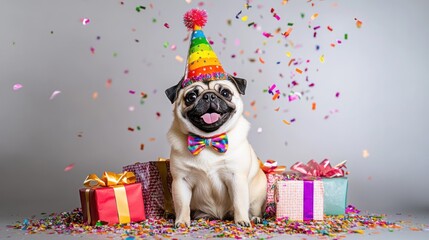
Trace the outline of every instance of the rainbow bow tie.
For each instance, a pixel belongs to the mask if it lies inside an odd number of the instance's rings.
[[[189,134],[188,137],[188,150],[194,155],[198,155],[206,146],[210,146],[215,150],[221,153],[225,153],[227,151],[228,145],[228,140],[227,135],[225,133],[208,138],[204,138],[193,134]]]

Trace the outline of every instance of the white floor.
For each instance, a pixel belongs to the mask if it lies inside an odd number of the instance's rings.
[[[425,213],[402,213],[401,215],[393,214],[387,214],[386,220],[394,221],[401,225],[402,229],[390,231],[386,229],[379,228],[370,230],[365,230],[365,234],[347,234],[345,239],[417,239],[429,239],[429,214]],[[28,235],[24,231],[7,228],[7,225],[12,225],[15,221],[24,219],[23,217],[15,216],[6,217],[0,218],[0,239],[80,239],[124,239],[118,235],[90,235],[86,234],[74,235],[57,235],[59,234],[50,235],[41,233]],[[277,239],[323,239],[323,237],[318,236],[296,235],[280,235],[271,239]],[[180,239],[192,239],[189,237],[176,237]],[[207,232],[202,232],[201,236],[206,236]],[[418,231],[415,229],[421,229]]]

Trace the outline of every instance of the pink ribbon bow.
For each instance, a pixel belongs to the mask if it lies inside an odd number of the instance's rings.
[[[331,178],[338,177],[342,177],[346,175],[346,172],[342,169],[347,167],[345,166],[346,160],[340,163],[333,167],[331,165],[328,159],[325,159],[320,163],[315,162],[317,161],[311,160],[306,164],[302,163],[303,162],[298,162],[291,166],[291,170],[297,171],[297,172],[301,173],[306,176],[320,177]]]

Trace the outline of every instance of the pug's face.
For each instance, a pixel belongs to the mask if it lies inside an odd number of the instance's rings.
[[[180,88],[182,80],[176,85],[166,90],[166,94],[174,105],[175,118],[179,122],[182,131],[186,134],[190,132],[201,136],[214,135],[222,133],[231,129],[242,113],[243,109],[243,105],[240,94],[244,94],[246,84],[246,80],[229,76],[228,80],[218,80],[203,82],[196,82],[184,88]]]

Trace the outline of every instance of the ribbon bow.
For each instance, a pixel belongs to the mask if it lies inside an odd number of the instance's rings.
[[[264,163],[260,160],[258,160],[259,162],[260,167],[265,174],[279,174],[283,173],[286,169],[286,166],[278,166],[277,162],[273,160],[268,160]]]
[[[301,173],[306,176],[320,177],[331,178],[338,177],[342,177],[347,173],[341,168],[346,168],[345,164],[346,160],[340,163],[333,167],[331,165],[328,159],[325,159],[320,163],[315,162],[317,161],[311,160],[306,164],[302,163],[303,162],[298,162],[291,166],[291,170],[297,171],[297,172]]]
[[[84,186],[87,187],[110,187],[118,185],[122,185],[134,183],[137,181],[133,172],[129,172],[125,171],[123,173],[105,172],[103,174],[101,178],[101,179],[95,174],[89,174],[85,180],[84,182]]]
[[[210,146],[215,150],[221,153],[225,153],[227,151],[228,147],[228,139],[227,135],[225,133],[211,137],[207,138],[205,138],[192,134],[188,134],[188,150],[194,155],[198,155],[206,146]]]

